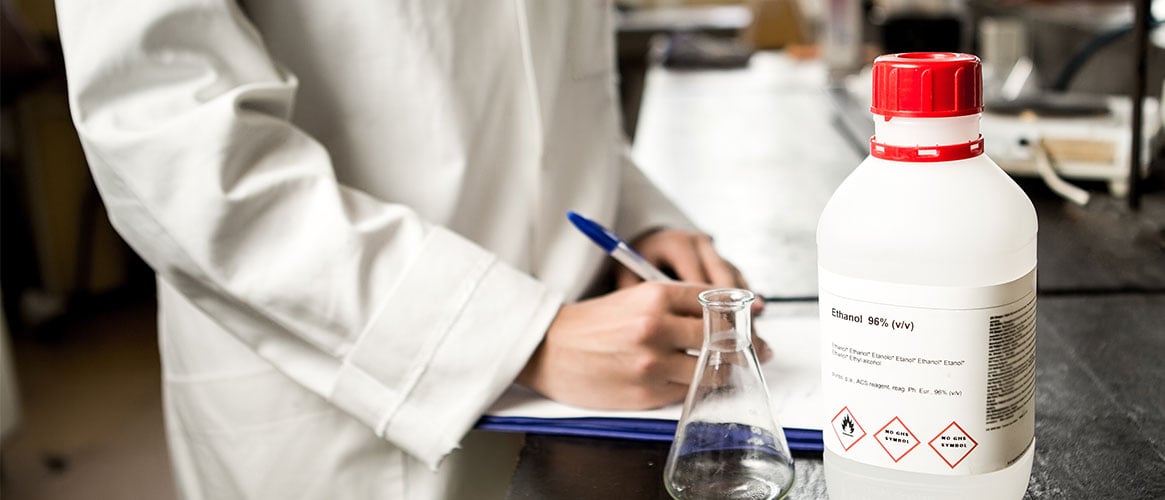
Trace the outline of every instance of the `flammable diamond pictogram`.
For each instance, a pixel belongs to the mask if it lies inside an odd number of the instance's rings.
[[[894,462],[898,462],[920,444],[922,443],[897,416],[890,421],[875,433],[875,437],[878,442]]]
[[[928,442],[929,446],[945,461],[950,468],[955,469],[979,444],[956,422],[952,421],[945,429]]]
[[[831,425],[843,448],[846,452],[865,436],[866,432],[858,422],[856,418],[847,407],[843,407],[835,416],[831,421]]]

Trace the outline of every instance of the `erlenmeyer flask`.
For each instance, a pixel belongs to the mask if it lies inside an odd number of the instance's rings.
[[[777,421],[751,340],[751,304],[755,297],[750,291],[735,289],[714,289],[699,294],[704,320],[704,343],[698,361],[697,370],[686,399],[665,469],[664,481],[670,494],[678,499],[780,499],[788,493],[794,478],[794,466],[782,428]]]

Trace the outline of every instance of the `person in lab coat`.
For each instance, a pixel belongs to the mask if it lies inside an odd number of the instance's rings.
[[[649,408],[682,399],[695,364],[683,351],[701,345],[698,294],[707,284],[642,284],[622,270],[617,291],[581,301],[605,262],[602,253],[566,223],[564,213],[571,208],[632,237],[648,259],[672,268],[686,282],[742,286],[740,276],[628,159],[616,98],[611,8],[606,1],[434,1],[196,0],[56,0],[73,116],[96,182],[116,229],[157,273],[166,427],[176,481],[186,499],[393,498],[484,498],[505,490],[517,445],[513,435],[468,432],[483,411],[515,380],[553,399],[588,407]]]

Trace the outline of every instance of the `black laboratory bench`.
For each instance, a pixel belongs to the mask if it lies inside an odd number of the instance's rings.
[[[1131,210],[1125,200],[1105,193],[1105,185],[1084,185],[1094,196],[1085,207],[1058,198],[1037,179],[1016,179],[1034,201],[1039,219],[1036,402],[1036,453],[1026,498],[1165,499],[1165,189],[1158,174],[1146,184],[1140,210]],[[721,252],[743,268],[755,288],[770,300],[765,314],[814,314],[816,303],[815,225],[823,205],[835,188],[864,156],[845,135],[825,86],[824,70],[816,64],[761,52],[745,70],[692,72],[653,67],[648,70],[634,153],[641,166],[693,219],[714,237]],[[669,443],[528,434],[510,486],[511,499],[668,499],[662,480]],[[797,477],[791,499],[827,498],[820,453],[795,453]]]

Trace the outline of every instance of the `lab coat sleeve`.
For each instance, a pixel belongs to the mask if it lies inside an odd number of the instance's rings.
[[[700,232],[696,225],[642,172],[632,158],[629,147],[624,145],[621,157],[621,178],[619,202],[615,230],[617,234],[626,235],[631,240],[651,230],[666,228]]]
[[[124,239],[165,279],[222,326],[295,381],[326,398],[397,446],[434,467],[514,378],[538,344],[562,301],[557,294],[455,233],[427,223],[408,207],[384,202],[337,182],[327,150],[289,123],[297,81],[271,60],[254,28],[233,3],[221,1],[59,0],[57,4],[73,117],[110,218]]]

